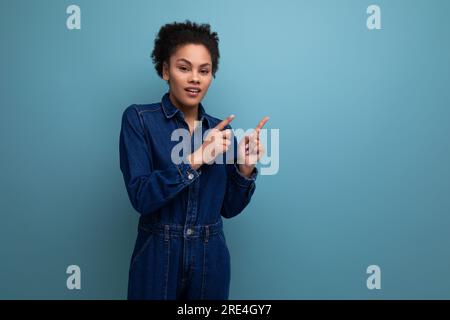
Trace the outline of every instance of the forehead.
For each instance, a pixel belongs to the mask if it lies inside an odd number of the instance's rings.
[[[204,45],[198,44],[187,44],[179,47],[172,55],[170,59],[173,61],[177,61],[179,59],[184,59],[190,61],[194,65],[200,65],[208,63],[211,64],[211,56],[208,50]]]

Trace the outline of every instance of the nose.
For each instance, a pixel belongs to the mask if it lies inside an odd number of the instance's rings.
[[[198,72],[196,71],[194,71],[190,74],[192,74],[191,77],[190,82],[194,82],[197,83],[201,82],[199,80]]]

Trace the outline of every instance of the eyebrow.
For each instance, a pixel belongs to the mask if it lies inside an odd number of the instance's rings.
[[[177,61],[181,61],[185,62],[190,65],[192,65],[192,64],[189,60],[182,58],[175,60]],[[209,63],[203,63],[205,64],[201,64],[200,67],[205,66],[207,66],[211,64]]]

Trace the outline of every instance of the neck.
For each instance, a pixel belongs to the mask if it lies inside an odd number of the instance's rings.
[[[198,116],[198,103],[196,106],[192,107],[186,106],[182,104],[178,101],[172,96],[172,92],[171,94],[170,92],[169,97],[174,106],[178,108],[179,110],[183,112],[186,121],[192,121],[197,120]]]

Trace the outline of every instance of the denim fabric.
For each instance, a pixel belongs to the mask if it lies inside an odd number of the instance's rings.
[[[256,168],[249,179],[239,173],[236,163],[237,140],[233,137],[235,153],[231,153],[231,162],[226,162],[227,158],[223,155],[223,163],[204,164],[197,171],[186,163],[173,163],[171,159],[172,148],[181,141],[171,141],[172,132],[178,128],[189,129],[182,112],[173,105],[167,92],[162,98],[161,102],[144,105],[130,105],[123,113],[120,137],[120,165],[129,198],[133,207],[140,215],[136,243],[130,262],[128,295],[128,299],[228,299],[230,278],[230,257],[223,230],[222,217],[231,218],[242,212],[249,202],[255,190],[255,182],[258,172]],[[202,137],[205,130],[215,127],[221,120],[208,115],[200,102],[198,119],[202,125],[196,128]],[[202,141],[194,145],[194,132],[188,142],[194,152]]]

